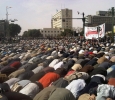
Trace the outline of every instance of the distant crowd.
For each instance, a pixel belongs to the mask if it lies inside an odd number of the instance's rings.
[[[36,39],[21,39],[17,42],[0,43],[0,100],[115,100],[115,43],[113,43],[108,39],[94,39],[86,40],[85,38],[73,37],[67,38],[60,38]]]

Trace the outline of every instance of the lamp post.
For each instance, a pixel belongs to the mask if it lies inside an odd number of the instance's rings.
[[[114,7],[111,8],[112,18],[112,31],[113,43],[114,41],[114,31],[113,27],[114,23]]]
[[[6,6],[6,31],[5,38],[8,34],[9,36],[9,22],[8,17],[9,13],[8,15],[8,9],[13,7],[10,7]]]
[[[76,18],[78,19],[82,19],[83,25],[83,35],[84,33],[85,22],[86,18],[85,17],[85,13],[84,12],[80,15],[82,15],[82,18]],[[80,12],[77,13],[80,14]]]
[[[110,17],[111,15],[111,29],[112,29],[111,33],[112,31],[111,36],[112,42],[114,42],[114,26],[113,28],[114,24],[114,12],[115,14],[114,10],[115,12],[114,7],[110,8],[112,9],[108,9],[110,10],[107,12]]]
[[[84,11],[82,14],[83,18],[82,16],[83,26],[83,33],[84,33],[85,21],[85,19],[84,14],[85,16]]]

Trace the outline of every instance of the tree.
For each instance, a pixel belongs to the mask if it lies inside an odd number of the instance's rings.
[[[41,34],[39,29],[32,29],[27,31],[26,30],[23,34],[23,37],[41,37],[43,35]]]
[[[24,37],[28,37],[28,31],[24,31],[23,36]]]
[[[9,34],[8,35],[12,37],[13,37],[19,34],[21,30],[21,27],[17,24],[9,24]]]
[[[63,30],[65,31],[61,32],[61,36],[73,36],[73,31],[70,29],[65,29]]]

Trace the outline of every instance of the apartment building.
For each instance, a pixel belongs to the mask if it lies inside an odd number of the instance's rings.
[[[58,12],[52,16],[51,23],[51,27],[53,28],[66,29],[72,29],[72,10],[65,8],[67,9],[61,9],[60,11],[56,11]]]
[[[86,16],[86,21],[85,25],[90,27],[99,25],[105,23],[105,31],[111,31],[112,29],[112,16],[108,14],[108,11],[98,11],[97,10],[96,15],[90,15]],[[114,26],[115,24],[115,16],[114,18]]]

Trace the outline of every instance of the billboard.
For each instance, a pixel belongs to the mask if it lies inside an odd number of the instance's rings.
[[[85,29],[84,34],[84,35],[86,39],[99,38],[99,37],[103,38],[105,35],[105,23],[98,26],[92,27],[85,27],[84,31]],[[96,29],[99,28],[99,31]]]

